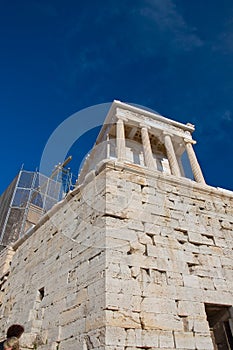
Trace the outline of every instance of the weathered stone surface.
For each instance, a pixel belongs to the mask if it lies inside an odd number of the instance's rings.
[[[17,322],[25,324],[25,334],[22,339],[22,349],[33,349],[33,342],[38,334],[41,342],[37,350],[66,349],[94,350],[177,349],[213,349],[204,304],[213,304],[229,306],[233,304],[232,213],[229,209],[233,202],[233,195],[219,193],[217,189],[196,184],[190,187],[191,181],[151,172],[137,170],[112,162],[104,167],[95,178],[95,186],[90,182],[79,190],[59,207],[43,224],[36,227],[33,233],[22,244],[1,253],[0,259],[1,285],[1,315],[0,326],[3,334],[9,323]]]
[[[174,332],[175,342],[175,344],[176,348],[181,349],[195,349],[195,341],[194,336],[192,332],[188,332],[184,333],[180,332]]]

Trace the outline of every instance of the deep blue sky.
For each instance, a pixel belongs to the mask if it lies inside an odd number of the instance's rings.
[[[149,107],[172,119],[185,123],[190,122],[196,125],[196,130],[193,136],[198,142],[195,149],[208,184],[233,190],[233,97],[233,0],[88,0],[84,1],[40,0],[0,0],[0,66],[1,160],[0,193],[6,188],[23,164],[25,169],[32,170],[39,166],[42,152],[49,137],[58,125],[75,112],[92,105],[109,102],[116,99]],[[72,169],[76,172],[80,156],[73,153]]]

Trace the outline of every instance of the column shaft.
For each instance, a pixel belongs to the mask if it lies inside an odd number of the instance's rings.
[[[119,118],[116,125],[116,140],[117,152],[117,156],[118,160],[122,161],[125,160],[126,151],[125,146],[125,138],[124,123],[122,119],[120,118]]]
[[[205,181],[200,167],[198,162],[194,151],[192,146],[191,142],[188,141],[190,140],[186,140],[186,149],[190,163],[191,167],[194,177],[195,180],[199,183],[205,184]]]
[[[110,141],[109,134],[107,134],[106,139],[106,157],[107,159],[110,158]]]
[[[147,127],[144,127],[144,125],[141,129],[142,145],[143,143],[144,158],[145,164],[148,168],[153,169],[155,169],[155,162],[154,160],[152,151],[150,141]]]
[[[171,171],[172,174],[176,176],[181,176],[180,170],[177,159],[175,153],[170,135],[166,134],[165,134],[164,138],[166,151],[170,167]]]

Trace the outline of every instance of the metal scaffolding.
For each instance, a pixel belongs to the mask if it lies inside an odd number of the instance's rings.
[[[39,219],[59,201],[64,198],[67,192],[72,189],[72,175],[69,170],[64,168],[66,162],[55,167],[55,169],[50,177],[48,177],[38,172],[34,172],[22,170],[19,173],[1,196],[0,199],[0,244],[2,248],[22,237],[25,233],[39,221]]]

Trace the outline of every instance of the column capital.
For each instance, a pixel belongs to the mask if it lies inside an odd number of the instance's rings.
[[[116,114],[116,116],[117,120],[121,120],[127,122],[128,121],[128,117],[127,119],[126,117],[119,114]]]
[[[174,133],[173,135],[171,132],[164,130],[163,129],[162,133],[165,137],[166,136],[174,137]]]
[[[184,142],[187,144],[188,143],[193,144],[193,145],[197,143],[196,141],[192,139],[184,138]]]
[[[116,118],[119,119],[123,120],[124,121],[128,121],[128,118],[127,118],[122,110],[118,108],[116,108],[115,113]]]
[[[141,123],[138,125],[142,128],[147,128],[145,129],[149,130],[152,128],[150,126],[145,124],[146,123]]]

